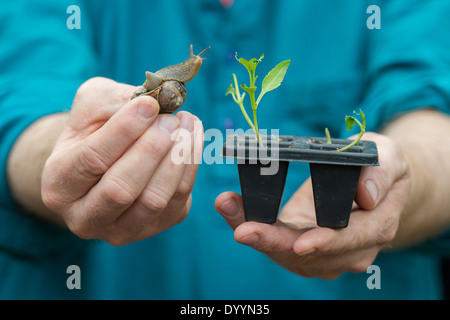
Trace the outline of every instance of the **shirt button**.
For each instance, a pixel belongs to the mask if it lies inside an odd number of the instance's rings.
[[[219,0],[222,5],[225,9],[228,9],[232,7],[234,3],[234,0]]]
[[[235,52],[234,52],[231,50],[229,50],[225,57],[227,63],[231,63],[235,61]]]
[[[223,121],[223,127],[225,130],[228,129],[234,129],[234,123],[233,119],[229,118],[225,118]]]

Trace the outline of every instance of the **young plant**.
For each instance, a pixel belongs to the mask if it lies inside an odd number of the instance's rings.
[[[257,110],[263,96],[267,93],[279,87],[283,80],[290,63],[290,60],[283,61],[276,66],[267,74],[263,80],[260,92],[256,99],[256,94],[257,88],[255,84],[258,77],[256,74],[256,67],[262,60],[264,56],[263,53],[259,59],[254,58],[248,61],[240,57],[239,59],[236,52],[235,59],[247,69],[249,75],[250,81],[248,85],[239,85],[235,73],[232,74],[232,80],[229,87],[226,92],[226,95],[231,94],[234,100],[239,106],[246,120],[255,133],[260,147],[264,147],[263,146],[259,132],[257,118]],[[250,103],[253,113],[253,123],[248,115],[244,106],[244,100],[246,92],[250,99]],[[239,88],[240,86],[245,92],[241,94]]]
[[[365,115],[361,109],[360,108],[360,113],[356,113],[356,111],[353,111],[354,114],[361,116],[362,124],[359,120],[352,116],[347,116],[346,115],[345,120],[347,127],[347,131],[350,131],[354,126],[357,123],[360,128],[360,132],[356,139],[354,140],[349,144],[339,149],[336,151],[341,152],[347,150],[357,144],[361,139],[365,132],[366,125],[365,120]],[[325,132],[327,139],[327,143],[331,144],[331,139],[330,134],[328,128],[325,128]]]

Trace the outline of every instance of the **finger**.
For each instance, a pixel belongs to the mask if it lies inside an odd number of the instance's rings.
[[[233,230],[237,228],[241,223],[245,222],[243,202],[242,197],[238,194],[234,192],[224,192],[217,197],[215,201],[215,207],[218,213],[221,214],[226,221]]]
[[[179,124],[178,118],[172,115],[160,115],[158,119],[126,152],[102,177],[100,181],[96,184],[82,200],[78,212],[80,212],[79,219],[88,220],[89,224],[95,227],[108,225],[115,221],[127,208],[131,206],[140,195],[164,159],[168,157],[168,153],[173,143],[171,137],[172,133],[178,128]],[[92,212],[91,216],[85,212]]]
[[[239,194],[232,192],[224,192],[217,197],[215,203],[216,210],[223,216],[232,229],[235,229],[234,237],[236,241],[242,244],[247,245],[258,251],[269,254],[272,253],[279,253],[292,252],[292,247],[294,242],[303,231],[292,228],[288,225],[279,220],[274,224],[269,224],[254,222],[245,222],[242,198]]]
[[[190,112],[181,111],[176,114],[180,119],[181,124],[182,122],[182,127],[191,133],[189,137],[191,140],[191,146],[192,146],[190,154],[183,155],[184,159],[182,160],[187,164],[195,164],[197,165],[201,163],[204,140],[204,132],[202,122],[195,116],[189,113]],[[183,125],[188,118],[189,120],[188,124]],[[180,135],[179,138],[183,136]]]
[[[159,111],[159,104],[152,98],[146,96],[128,103],[99,129],[86,138],[78,137],[79,132],[72,132],[69,128],[63,135],[52,155],[51,161],[58,164],[52,166],[52,173],[53,181],[46,182],[46,193],[49,198],[54,198],[62,204],[70,203],[83,197],[108,169],[154,121]]]
[[[69,127],[79,133],[89,131],[93,132],[106,121],[115,113],[127,103],[129,102],[133,92],[135,91],[137,87],[120,83],[110,79],[100,77],[96,77],[88,80],[79,87],[76,94],[68,123]]]
[[[301,235],[296,241],[294,245],[294,251],[299,255],[315,254],[320,255],[325,255],[342,254],[346,252],[368,248],[381,247],[388,243],[393,239],[398,228],[398,214],[404,205],[404,201],[399,199],[404,198],[404,187],[400,181],[393,186],[392,190],[380,204],[374,210],[357,210],[351,213],[349,226],[343,229],[321,228],[315,228]]]
[[[275,257],[293,253],[293,245],[300,234],[306,231],[304,230],[296,229],[289,226],[278,220],[275,224],[269,224],[254,222],[247,222],[243,223],[236,228],[234,235],[235,240],[240,243],[251,247],[256,250],[266,254],[268,254],[275,258]]]
[[[235,238],[237,242],[251,247],[256,250],[268,255],[270,258],[292,272],[308,277],[320,277],[324,279],[333,279],[346,271],[361,272],[372,262],[375,256],[373,248],[351,251],[347,251],[340,253],[326,253],[322,251],[316,251],[314,245],[307,250],[302,251],[296,250],[297,241],[304,235],[311,233],[318,229],[296,229],[278,220],[275,224],[271,225],[253,222],[247,222],[240,225],[235,232]],[[313,237],[318,236],[317,232]]]
[[[295,242],[293,246],[295,253],[299,256],[318,254],[322,255],[327,254],[337,254],[345,251],[354,249],[358,242],[349,240],[358,237],[350,232],[347,232],[349,227],[346,229],[318,228],[313,228],[299,237]]]
[[[176,115],[179,116],[183,127],[186,128],[184,124],[185,118],[185,113],[194,118],[194,131],[192,137],[192,155],[189,162],[187,162],[183,177],[178,187],[165,210],[153,221],[145,226],[143,230],[135,237],[138,239],[144,239],[152,236],[184,220],[190,209],[192,201],[192,195],[191,193],[194,186],[195,180],[202,154],[203,146],[203,127],[200,120],[196,117],[186,112],[180,112]]]
[[[121,245],[154,235],[162,231],[167,228],[167,224],[177,220],[178,214],[185,214],[183,208],[188,198],[184,198],[184,203],[179,207],[175,206],[172,200],[181,196],[175,196],[176,189],[181,179],[185,165],[177,165],[174,167],[169,167],[170,156],[167,154],[156,171],[155,171],[148,184],[130,207],[123,212],[110,227],[105,227],[105,239],[109,238],[117,245]]]
[[[369,210],[375,208],[384,199],[394,183],[398,180],[404,178],[408,173],[408,168],[406,163],[400,150],[392,140],[384,136],[372,133],[367,133],[367,138],[376,142],[379,147],[379,167],[366,167],[362,168],[355,197],[356,202],[362,209]]]
[[[163,213],[150,223],[146,224],[139,233],[133,236],[133,238],[129,239],[126,243],[133,241],[137,241],[152,237],[157,234],[165,230],[170,228],[183,221],[187,216],[191,207],[192,201],[192,195],[190,194],[182,198],[178,196],[175,196],[165,209]]]
[[[278,218],[283,222],[296,225],[299,228],[308,228],[317,226],[315,212],[314,201],[311,178],[308,178],[292,196],[284,206]]]
[[[180,119],[183,128],[188,130],[192,130],[191,139],[191,150],[190,157],[184,159],[186,166],[182,179],[176,191],[176,195],[179,195],[181,199],[182,199],[190,195],[194,186],[199,166],[201,162],[202,157],[203,143],[203,127],[201,121],[195,116],[189,113],[181,111],[177,115]],[[186,125],[185,121],[190,121]],[[193,128],[191,122],[193,119]]]
[[[195,178],[195,175],[186,179],[185,175],[188,164],[175,158],[173,151],[175,149],[185,150],[185,153],[190,155],[192,147],[194,123],[195,118],[187,112],[183,117],[179,117],[182,127],[179,134],[185,137],[181,139],[174,138],[176,141],[171,150],[167,153],[165,157],[149,180],[145,188],[136,201],[117,221],[118,227],[123,230],[125,235],[133,236],[141,231],[144,227],[158,218],[166,209],[171,203],[172,209],[176,209],[175,213],[183,208],[192,189]],[[175,206],[172,202],[180,202],[179,207]]]
[[[176,142],[164,160],[160,165],[143,192],[140,196],[130,208],[124,212],[116,222],[115,227],[118,231],[113,234],[119,235],[114,240],[122,243],[126,243],[150,237],[182,221],[188,214],[192,201],[191,192],[193,188],[198,167],[198,164],[191,164],[187,156],[194,152],[195,148],[200,149],[200,158],[203,142],[202,136],[203,128],[198,122],[198,118],[187,112],[182,112],[176,115],[180,119],[181,127],[178,133],[178,137],[173,138]],[[178,161],[179,154],[174,155],[174,150],[184,150],[183,161]],[[195,145],[194,141],[196,136],[200,136],[200,145]]]
[[[71,190],[76,194],[82,195],[98,180],[155,121],[159,111],[159,105],[153,98],[147,97],[141,97],[131,101],[115,114],[99,129],[88,137],[80,144],[78,149],[73,156],[71,161],[68,166],[74,169],[73,181],[77,182],[74,186],[80,186],[80,190]]]
[[[322,256],[312,254],[300,256],[293,260],[301,263],[294,263],[290,270],[304,277],[317,277],[326,280],[334,280],[345,272],[351,272],[360,273],[366,271],[368,267],[372,264],[376,257],[378,251],[371,248],[367,249],[363,249],[349,252],[345,254],[341,254]]]

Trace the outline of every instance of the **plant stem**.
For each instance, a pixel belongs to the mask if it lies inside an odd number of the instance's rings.
[[[260,136],[257,122],[256,109],[253,109],[254,123],[254,129],[256,136],[257,139],[261,148],[264,147]]]
[[[365,128],[361,122],[356,119],[355,120],[360,127],[361,128],[361,132],[360,133],[354,141],[348,145],[344,147],[337,150],[339,152],[345,151],[357,144],[362,137],[365,132]]]
[[[241,102],[239,103],[238,103],[240,107],[242,112],[243,112],[245,118],[249,125],[252,130],[256,132],[257,130],[256,131],[255,127],[249,117],[245,110],[242,102]]]
[[[232,93],[233,98],[235,101],[239,106],[245,118],[252,130],[256,132],[255,127],[249,117],[244,107],[243,103],[245,92],[243,96],[240,95],[239,87],[236,76],[235,74],[231,75],[233,76],[235,88],[236,96],[233,94]]]
[[[330,133],[328,129],[329,128],[325,128],[325,132],[327,140],[327,144],[331,144],[332,143]]]
[[[253,130],[255,131],[256,137],[260,147],[264,147],[259,132],[257,121],[257,105],[255,97],[255,91],[249,92],[249,93],[251,105],[253,112],[253,116],[254,122],[253,120],[254,125]],[[250,79],[249,86],[251,87],[255,87],[256,78],[255,73],[255,69],[251,70],[248,70],[249,74],[249,81]]]
[[[260,147],[264,147],[259,132],[257,121],[257,105],[255,101],[255,96],[254,92],[253,92],[249,94],[251,103],[252,111],[253,109],[254,129],[255,133]]]

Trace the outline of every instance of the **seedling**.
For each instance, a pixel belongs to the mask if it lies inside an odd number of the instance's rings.
[[[254,58],[248,61],[243,58],[238,58],[237,52],[234,58],[246,68],[249,74],[250,81],[248,85],[243,84],[239,86],[236,75],[232,73],[232,80],[229,87],[226,92],[226,95],[231,94],[234,100],[239,106],[246,120],[253,131],[254,131],[260,147],[264,147],[259,132],[257,118],[257,109],[263,96],[267,93],[279,87],[283,80],[290,63],[290,60],[283,61],[273,68],[265,77],[262,82],[261,90],[257,99],[255,95],[257,88],[255,84],[258,77],[256,74],[256,67],[261,62],[264,57],[263,53],[259,59]],[[253,123],[245,110],[244,104],[245,92],[246,92],[250,98],[250,102],[253,113]],[[245,91],[241,96],[239,88],[240,87]]]
[[[261,91],[256,99],[257,84],[256,68],[263,58],[247,60],[238,57],[236,52],[235,59],[247,69],[250,79],[249,85],[239,85],[236,75],[232,73],[232,81],[226,93],[231,95],[240,108],[242,113],[256,136],[258,142],[258,146],[248,143],[248,139],[254,135],[240,134],[229,135],[223,147],[223,157],[234,158],[244,161],[238,162],[238,170],[246,221],[254,221],[266,223],[272,223],[276,222],[281,203],[289,165],[290,162],[309,162],[314,200],[317,225],[321,227],[338,228],[345,228],[348,224],[351,211],[362,166],[378,166],[378,155],[376,144],[371,141],[360,141],[365,131],[365,116],[361,109],[359,113],[353,111],[356,115],[361,117],[361,121],[352,116],[346,116],[345,120],[348,132],[358,123],[361,131],[355,140],[351,141],[343,139],[331,139],[329,131],[325,128],[327,143],[333,145],[323,149],[323,138],[304,136],[286,135],[278,137],[277,156],[275,160],[262,154],[251,152],[264,147],[258,129],[257,110],[263,96],[281,85],[291,60],[282,61],[266,75],[262,82]],[[250,103],[253,113],[253,122],[249,117],[244,106],[244,100],[247,94],[250,98]],[[278,171],[269,174],[263,173],[263,169],[271,168],[273,163],[277,164]],[[358,152],[345,153],[341,152],[351,148],[358,144]],[[241,95],[240,88],[245,91]]]
[[[362,124],[359,120],[352,116],[347,116],[345,117],[345,121],[347,126],[347,130],[348,132],[353,128],[355,124],[358,124],[361,130],[357,138],[347,145],[337,150],[339,152],[345,151],[349,149],[358,143],[361,139],[365,132],[366,125],[365,120],[365,116],[362,110],[360,108],[360,113],[356,113],[356,111],[353,111],[354,114],[359,115],[361,116],[362,122]],[[328,128],[325,128],[325,132],[327,139],[327,143],[331,145],[331,139],[330,134]]]

